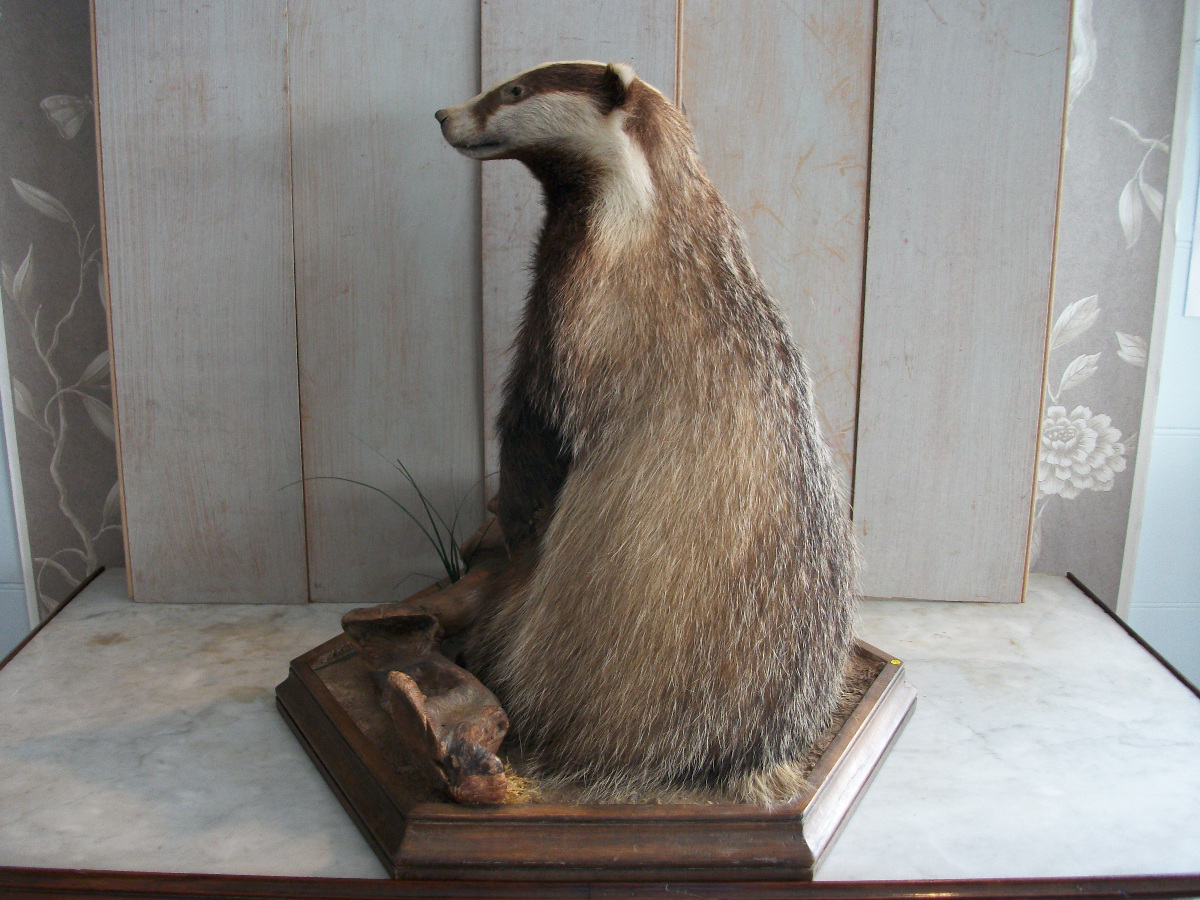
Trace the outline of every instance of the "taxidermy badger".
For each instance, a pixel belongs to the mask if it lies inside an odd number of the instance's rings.
[[[512,564],[495,581],[469,642],[465,661],[501,699],[540,776],[586,786],[591,799],[634,798],[673,787],[706,787],[749,802],[784,802],[797,787],[796,762],[826,727],[837,703],[852,632],[856,559],[842,496],[815,418],[810,378],[784,322],[753,267],[736,219],[701,168],[690,127],[676,107],[622,64],[570,62],[537,67],[437,116],[446,141],[473,160],[517,159],[542,183],[546,212],[499,422],[501,470],[496,512]]]

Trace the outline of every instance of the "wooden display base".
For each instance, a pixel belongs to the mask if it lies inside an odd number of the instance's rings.
[[[278,708],[302,745],[391,874],[397,878],[637,881],[809,879],[871,780],[912,711],[917,691],[905,681],[903,663],[864,643],[857,643],[858,662],[876,673],[850,714],[831,728],[828,741],[807,776],[812,788],[790,804],[769,810],[756,806],[716,803],[572,806],[535,803],[479,807],[464,806],[443,800],[396,752],[391,722],[378,705],[370,678],[349,641],[342,634],[292,661],[289,676],[276,690]]]

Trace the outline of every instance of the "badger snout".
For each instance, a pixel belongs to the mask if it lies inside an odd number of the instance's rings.
[[[502,135],[491,133],[493,129],[481,126],[472,113],[472,101],[456,106],[437,110],[434,115],[440,126],[444,139],[459,152],[470,158],[479,160],[499,158],[506,150],[506,143]]]

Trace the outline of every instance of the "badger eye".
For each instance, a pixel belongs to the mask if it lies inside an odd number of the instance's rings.
[[[503,96],[510,101],[520,100],[525,94],[525,89],[520,85],[512,85],[504,89]]]

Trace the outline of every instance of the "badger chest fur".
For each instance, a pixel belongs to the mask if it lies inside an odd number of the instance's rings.
[[[467,662],[499,696],[541,775],[581,783],[595,799],[627,798],[673,786],[706,785],[747,801],[782,802],[794,788],[787,774],[830,720],[852,636],[855,560],[845,508],[814,413],[811,384],[800,354],[748,257],[740,227],[700,166],[690,128],[677,108],[622,64],[558,63],[537,67],[437,116],[446,141],[472,159],[520,159],[542,184],[546,213],[499,421],[501,465],[497,513],[513,563],[496,584],[468,645]]]

